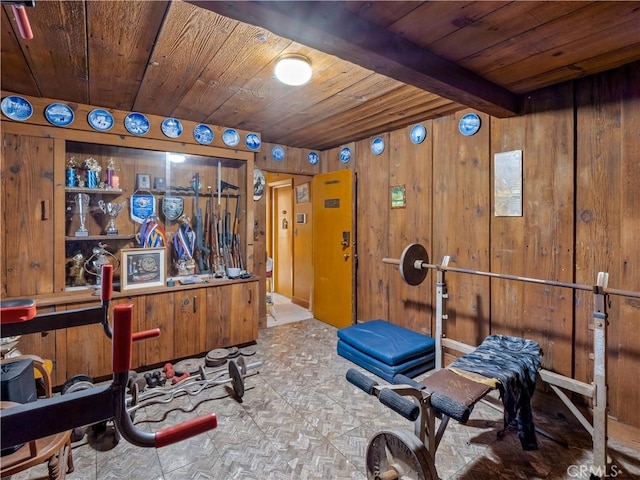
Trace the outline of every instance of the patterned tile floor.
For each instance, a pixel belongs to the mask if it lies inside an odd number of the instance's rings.
[[[260,330],[256,356],[246,358],[250,361],[261,360],[260,374],[246,378],[246,392],[241,403],[225,395],[225,386],[211,388],[196,396],[183,396],[166,405],[150,405],[139,411],[134,418],[138,427],[150,431],[181,422],[207,412],[216,412],[219,423],[218,428],[177,444],[156,450],[135,447],[122,440],[115,447],[107,448],[103,439],[88,436],[74,447],[75,472],[69,475],[69,479],[104,480],[269,479],[303,479],[366,480],[365,454],[369,439],[381,429],[400,428],[411,430],[410,424],[372,397],[350,385],[345,379],[345,372],[355,365],[336,354],[336,329],[314,319],[310,319]],[[522,452],[515,432],[509,430],[502,440],[496,440],[496,432],[501,424],[501,412],[479,403],[466,427],[451,421],[437,453],[437,468],[441,479],[534,479],[589,478],[580,474],[589,464],[591,457],[590,437],[563,407],[551,408],[546,404],[544,415],[537,414],[539,405],[534,402],[536,427],[570,443],[568,448],[539,435],[540,450],[533,452]],[[640,478],[640,452],[614,443],[609,449],[620,478]],[[45,467],[39,466],[15,476],[13,480],[38,478],[45,474]],[[546,394],[533,398],[540,402],[548,402]]]

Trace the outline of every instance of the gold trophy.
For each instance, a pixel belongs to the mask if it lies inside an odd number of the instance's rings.
[[[115,223],[116,218],[124,207],[124,202],[120,203],[105,202],[102,200],[98,200],[98,205],[103,214],[108,215],[110,219],[108,227],[106,231],[106,235],[118,235],[118,230]]]
[[[85,193],[78,193],[75,198],[75,200],[78,216],[79,214],[80,225],[78,229],[75,233],[75,237],[85,237],[89,235],[89,233],[85,225],[87,211],[89,206],[90,196]]]

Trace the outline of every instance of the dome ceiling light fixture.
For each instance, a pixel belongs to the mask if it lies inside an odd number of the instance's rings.
[[[277,60],[275,68],[275,75],[278,80],[287,85],[294,86],[299,86],[305,84],[311,79],[312,73],[311,65],[309,59],[304,56],[296,54],[283,56]]]

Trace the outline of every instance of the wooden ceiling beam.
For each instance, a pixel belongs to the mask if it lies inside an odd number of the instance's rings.
[[[342,7],[341,2],[215,1],[190,0],[190,3],[238,21],[265,28],[275,34],[353,63],[378,73],[497,117],[508,117],[519,113],[520,96],[444,59],[413,43],[362,18]]]

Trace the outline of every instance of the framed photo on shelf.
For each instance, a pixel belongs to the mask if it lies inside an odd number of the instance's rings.
[[[305,203],[310,201],[309,190],[309,183],[305,183],[295,187],[296,195],[296,203]]]
[[[151,176],[148,174],[136,174],[136,190],[147,190],[151,189]]]
[[[165,285],[166,266],[165,257],[165,248],[128,248],[121,250],[121,291],[161,286]]]

